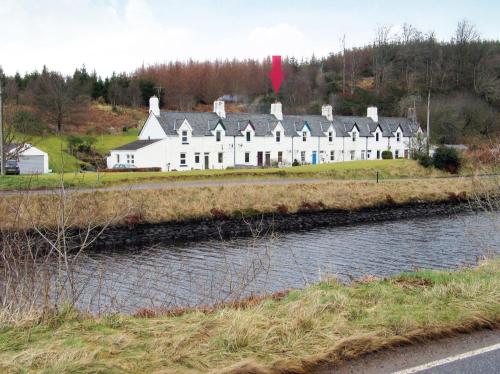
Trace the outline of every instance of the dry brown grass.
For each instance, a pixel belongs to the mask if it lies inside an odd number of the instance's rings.
[[[127,212],[127,217],[120,223],[131,224],[146,222],[153,223],[171,221],[178,221],[210,217],[218,218],[235,214],[296,212],[301,209],[355,209],[383,204],[394,204],[418,201],[433,201],[468,197],[477,192],[479,184],[483,193],[498,190],[498,184],[493,181],[462,178],[464,179],[431,179],[387,181],[378,184],[364,181],[334,181],[322,183],[299,183],[283,185],[230,185],[222,187],[201,187],[132,191],[100,191],[80,193],[72,192],[64,196],[65,204],[72,207],[66,218],[69,226],[82,226],[107,222]],[[26,193],[0,197],[0,228],[4,229],[55,226],[60,204],[60,194],[39,195]]]

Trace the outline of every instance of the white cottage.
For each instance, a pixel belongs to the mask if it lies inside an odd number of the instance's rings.
[[[419,125],[413,118],[379,117],[376,107],[368,107],[367,117],[343,116],[334,115],[332,105],[323,105],[321,115],[283,115],[281,102],[271,104],[270,114],[240,113],[225,113],[224,101],[214,101],[214,112],[160,112],[158,98],[151,97],[149,115],[136,141],[112,150],[107,160],[109,169],[119,163],[133,164],[138,167],[159,167],[163,170],[220,169],[232,167],[271,166],[269,165],[290,166],[295,159],[302,164],[314,164],[358,160],[372,160],[381,158],[382,151],[391,150],[395,158],[408,158],[412,140],[421,130]]]

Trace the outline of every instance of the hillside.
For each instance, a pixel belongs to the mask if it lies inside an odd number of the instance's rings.
[[[22,131],[17,134],[18,139],[31,143],[49,154],[49,166],[54,172],[67,171],[77,171],[82,168],[91,167],[84,156],[78,152],[71,153],[69,149],[69,141],[71,137],[89,138],[94,140],[93,147],[94,157],[103,159],[111,149],[137,139],[138,133],[147,116],[147,108],[115,107],[94,102],[89,105],[87,109],[70,117],[65,125],[65,134],[57,135],[54,127],[45,123],[49,119],[35,115],[36,127],[35,131]],[[6,109],[8,119],[15,120],[15,112],[28,113],[36,113],[35,107],[27,105],[20,106],[8,105]]]

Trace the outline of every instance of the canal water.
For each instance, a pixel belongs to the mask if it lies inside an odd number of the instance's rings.
[[[98,312],[108,312],[112,311],[133,312],[141,307],[164,308],[200,305],[293,288],[301,288],[329,277],[337,277],[345,283],[368,274],[382,277],[419,268],[456,269],[463,265],[472,264],[487,253],[500,252],[500,215],[495,212],[402,220],[319,229],[302,232],[253,237],[221,241],[217,240],[181,244],[163,243],[153,246],[113,252],[100,252],[90,253],[78,262],[78,283],[81,287],[82,296],[79,302],[79,307]]]

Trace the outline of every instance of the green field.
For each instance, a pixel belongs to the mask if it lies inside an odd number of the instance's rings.
[[[0,338],[0,371],[12,373],[153,373],[205,373],[209,372],[258,373],[310,372],[316,364],[335,363],[373,351],[450,335],[482,328],[491,328],[500,324],[500,260],[484,262],[477,268],[463,268],[458,272],[424,270],[403,274],[386,279],[367,277],[347,287],[334,280],[327,280],[302,290],[295,290],[261,300],[255,299],[235,305],[220,306],[212,310],[188,310],[170,315],[162,315],[151,309],[144,309],[135,316],[113,314],[98,318],[79,313],[67,308],[52,316],[26,315],[24,321],[2,323]]]
[[[0,179],[0,190],[35,189],[59,187],[63,179],[65,187],[100,187],[120,184],[198,180],[217,178],[221,179],[252,178],[284,178],[288,177],[299,178],[363,179],[375,180],[377,171],[381,179],[423,177],[435,177],[447,175],[432,168],[423,168],[414,160],[386,160],[358,161],[280,168],[233,169],[217,170],[195,170],[189,171],[155,172],[84,173],[70,172],[62,174],[53,174],[34,176],[5,176]],[[105,147],[109,146],[115,139],[104,138],[100,146]]]
[[[31,143],[42,150],[48,153],[49,157],[49,168],[55,173],[63,172],[79,171],[84,162],[82,162],[67,152],[68,147],[67,136],[49,135],[44,137],[36,136],[29,139]],[[95,135],[97,142],[95,145],[95,149],[102,155],[106,155],[110,150],[124,144],[137,140],[138,130],[132,129],[125,133],[114,135]]]

